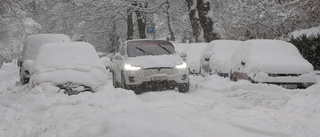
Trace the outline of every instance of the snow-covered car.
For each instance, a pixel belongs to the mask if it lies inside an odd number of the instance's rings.
[[[104,65],[106,69],[110,69],[111,65],[111,59],[109,57],[105,56],[101,57],[100,58],[100,59]]]
[[[21,56],[18,60],[18,65],[20,68],[20,80],[22,84],[25,84],[29,82],[30,76],[30,71],[33,67],[33,65],[40,47],[44,44],[46,43],[61,42],[71,42],[71,41],[70,37],[64,34],[35,34],[27,37],[24,44],[22,54],[22,58]]]
[[[211,44],[216,42],[220,40],[216,40],[214,41],[213,41],[207,44],[206,48],[205,48],[201,54],[199,61],[200,63],[200,74],[203,75],[208,74],[209,72],[209,62],[210,58],[212,55],[212,49],[214,45],[215,44]]]
[[[31,72],[32,75],[30,81],[29,86],[34,87],[42,83],[51,83],[58,87],[62,90],[68,95],[77,94],[81,92],[87,91],[96,92],[100,86],[106,84],[108,79],[107,72],[97,53],[95,49],[91,44],[84,42],[68,42],[64,43],[48,43],[41,46],[35,61],[34,66]]]
[[[173,43],[175,47],[175,48],[179,50],[178,52],[185,53],[189,56],[186,57],[187,64],[189,69],[189,73],[191,74],[195,74],[196,75],[200,74],[200,64],[199,59],[201,54],[198,53],[202,53],[206,47],[208,43],[177,43]]]
[[[120,48],[120,52],[115,55],[113,60],[112,67],[113,83],[114,87],[121,87],[127,89],[131,89],[137,93],[141,92],[145,89],[157,90],[170,89],[174,89],[178,87],[179,92],[185,92],[189,91],[189,77],[188,68],[186,63],[183,58],[187,56],[185,53],[181,53],[179,57],[175,51],[175,49],[171,42],[164,40],[130,40],[125,42]]]
[[[209,68],[208,72],[210,75],[215,74],[217,74],[222,77],[229,77],[231,61],[231,58],[233,54],[238,48],[242,46],[244,42],[243,41],[229,40],[217,40],[210,43],[212,46],[211,52],[211,56],[209,60]]]
[[[296,47],[292,44],[284,41],[278,40],[248,40],[243,47],[238,49],[232,56],[230,78],[231,80],[236,81],[241,79],[248,80],[254,83],[263,83],[274,84],[279,85],[285,88],[291,89],[300,88],[306,88],[311,85],[315,83],[315,77],[313,67],[313,65],[303,58]]]

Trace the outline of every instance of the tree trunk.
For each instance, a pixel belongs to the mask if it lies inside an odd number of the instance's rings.
[[[167,11],[166,9],[167,19],[168,27],[170,35],[170,39],[171,41],[175,41],[175,38],[174,33],[171,26],[171,20],[169,12],[170,4],[168,0],[166,1],[167,3]]]
[[[210,11],[210,1],[204,2],[204,0],[197,0],[197,6],[196,6],[199,13],[199,17],[201,26],[203,30],[203,36],[205,40],[205,42],[210,42],[210,41],[218,39],[218,35],[217,34],[213,32],[213,22],[212,20],[208,15]]]
[[[133,38],[133,31],[134,33],[133,26],[132,15],[132,11],[133,10],[129,9],[128,9],[127,13],[128,11],[127,24],[127,40],[132,40]]]
[[[138,10],[135,11],[137,18],[138,26],[139,34],[139,38],[141,39],[145,39],[146,37],[146,31],[145,33],[146,25],[146,18],[143,12],[142,12]],[[140,8],[147,8],[147,4],[148,4],[147,2],[143,4],[141,3],[134,3],[131,5],[135,6],[138,6]]]
[[[200,24],[199,19],[196,15],[197,15],[197,11],[194,7],[193,9],[195,2],[194,4],[194,0],[186,0],[188,8],[189,13],[189,17],[192,28],[192,34],[195,41],[195,42],[199,42],[201,41],[199,37],[200,37],[201,28]]]

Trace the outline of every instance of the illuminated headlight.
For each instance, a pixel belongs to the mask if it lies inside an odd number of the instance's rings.
[[[175,66],[175,67],[179,69],[182,69],[187,67],[187,64],[186,63],[182,63]]]
[[[140,67],[134,66],[129,64],[125,64],[124,67],[125,70],[136,71],[134,70],[139,70],[142,68]]]

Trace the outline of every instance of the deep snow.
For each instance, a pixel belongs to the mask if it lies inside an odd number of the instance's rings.
[[[252,84],[246,81],[233,82],[226,78],[222,78],[215,75],[203,77],[199,76],[190,76],[191,82],[190,92],[184,94],[173,90],[157,92],[148,92],[137,96],[131,91],[112,88],[111,74],[109,74],[108,84],[99,89],[98,93],[82,93],[78,95],[68,96],[62,93],[57,93],[58,89],[49,84],[42,84],[32,89],[18,83],[19,79],[18,68],[15,63],[3,64],[0,70],[0,137],[105,137],[195,137],[235,137],[316,137],[320,136],[320,92],[319,75],[317,79],[317,84],[306,89],[290,90],[273,85],[259,84]]]

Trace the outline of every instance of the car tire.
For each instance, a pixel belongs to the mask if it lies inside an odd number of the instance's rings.
[[[230,76],[230,80],[236,82],[237,80],[235,76],[234,77],[234,73],[231,73]]]
[[[20,76],[20,80],[22,84],[23,85],[30,83],[29,82],[29,78],[26,78],[22,76],[21,78]]]
[[[178,91],[181,93],[185,93],[189,91],[189,83],[182,83],[184,84],[179,84],[178,87]]]
[[[252,83],[254,83],[254,80],[250,77],[247,79]]]

